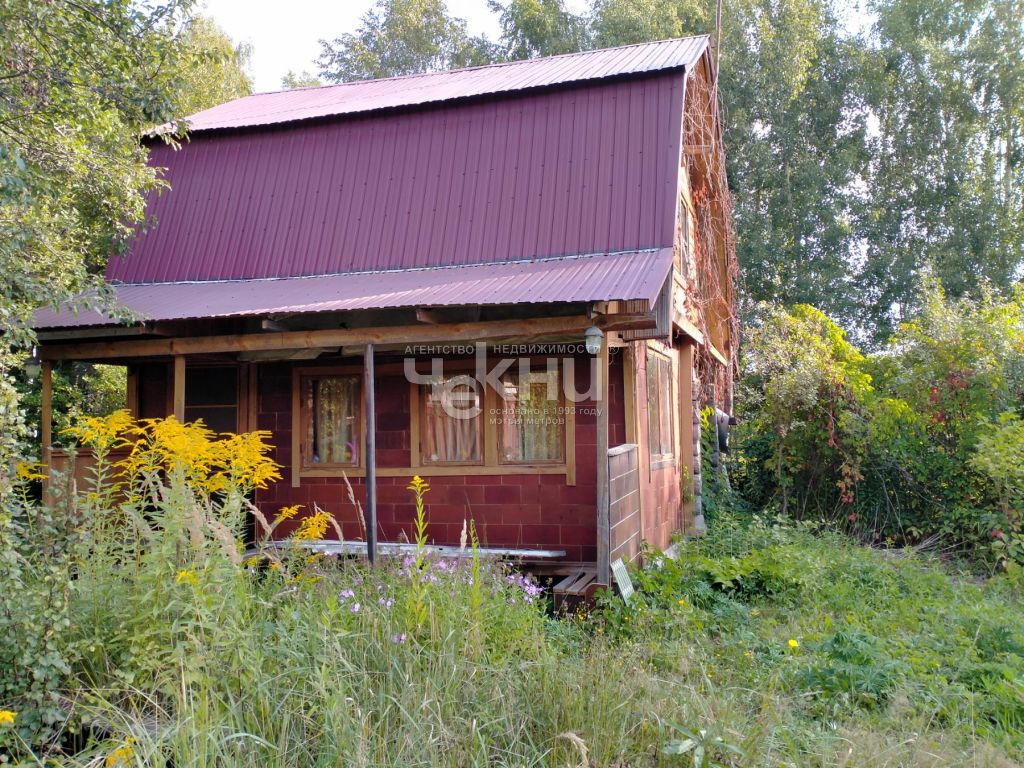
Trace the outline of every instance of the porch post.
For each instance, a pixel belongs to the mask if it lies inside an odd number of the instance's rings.
[[[375,414],[374,344],[366,344],[364,354],[364,406],[366,429],[365,449],[366,453],[365,482],[366,494],[367,554],[368,560],[371,565],[376,561],[377,527],[376,500]]]
[[[40,426],[39,430],[40,440],[40,460],[44,466],[42,473],[46,476],[42,483],[42,497],[44,504],[50,505],[54,501],[51,491],[51,485],[53,478],[51,462],[52,458],[52,369],[54,364],[50,361],[44,360],[41,364],[40,376],[41,382]]]
[[[173,359],[172,394],[173,414],[179,422],[185,423],[185,355],[176,355]]]
[[[49,467],[52,444],[52,373],[53,363],[49,361],[41,361],[41,408],[40,417],[41,461]]]
[[[609,350],[608,333],[602,337],[597,369],[598,380],[597,399],[596,442],[597,510],[597,544],[596,583],[610,586],[610,539],[608,458],[609,440],[608,429],[609,411]]]

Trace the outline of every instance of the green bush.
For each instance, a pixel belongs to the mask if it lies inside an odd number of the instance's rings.
[[[847,341],[842,330],[818,311],[801,305],[789,310],[762,307],[745,349],[747,372],[741,387],[742,425],[738,431],[738,451],[729,464],[735,487],[754,508],[776,508],[797,518],[833,524],[870,541],[897,545],[942,540],[944,548],[957,550],[978,561],[1001,565],[1024,558],[1020,532],[1024,480],[1020,470],[1024,439],[1020,418],[1024,405],[1024,290],[1007,299],[988,293],[977,299],[949,300],[936,282],[923,284],[920,313],[901,327],[884,350],[865,356]]]

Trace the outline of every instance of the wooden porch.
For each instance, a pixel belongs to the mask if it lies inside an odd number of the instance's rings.
[[[283,323],[263,332],[185,335],[192,329],[168,327],[149,329],[151,337],[101,338],[80,337],[62,339],[60,332],[44,333],[41,348],[43,397],[41,434],[46,460],[58,470],[67,459],[66,454],[52,445],[52,369],[55,361],[74,360],[131,365],[160,360],[169,370],[166,413],[185,421],[190,412],[186,398],[186,375],[198,365],[220,363],[239,365],[237,419],[240,430],[257,428],[255,364],[279,360],[312,359],[321,354],[342,354],[350,366],[361,369],[363,418],[366,424],[377,424],[378,359],[417,345],[469,342],[523,344],[579,343],[587,330],[595,327],[602,331],[600,350],[595,356],[598,373],[597,401],[608,403],[610,344],[620,344],[617,331],[655,325],[650,309],[613,303],[588,307],[580,314],[546,317],[522,317],[491,321],[438,322],[435,314],[417,310],[418,323],[389,326],[285,330]],[[593,493],[596,497],[592,531],[596,530],[596,559],[580,561],[566,558],[566,550],[557,546],[487,547],[490,555],[513,559],[531,570],[557,577],[559,592],[580,593],[580,578],[564,584],[568,576],[587,574],[586,590],[610,584],[610,562],[619,556],[634,560],[640,551],[639,498],[635,444],[609,448],[608,407],[596,408],[596,442],[589,476],[594,477]],[[324,542],[343,554],[363,553],[371,560],[405,551],[401,542],[382,540],[378,516],[380,477],[392,479],[402,472],[379,464],[375,429],[364,429],[365,465],[353,472],[365,486],[366,541]],[[128,408],[140,416],[138,380],[129,379]],[[428,475],[472,474],[473,468],[452,468],[450,472],[430,471]],[[89,458],[82,456],[76,464],[75,474],[83,477]],[[633,471],[632,492],[627,487],[629,470]],[[636,505],[628,509],[630,493]],[[570,458],[575,468],[575,448]]]

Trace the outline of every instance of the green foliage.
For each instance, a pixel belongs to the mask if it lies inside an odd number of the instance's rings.
[[[898,721],[920,723],[917,739],[939,725],[967,740],[988,739],[1018,756],[1024,748],[1021,738],[1024,610],[1017,592],[1019,575],[1015,570],[980,587],[910,552],[887,555],[855,544],[836,532],[812,531],[808,525],[760,517],[741,519],[722,516],[703,538],[680,544],[677,560],[656,557],[650,568],[632,574],[637,590],[629,605],[611,596],[602,600],[600,616],[605,632],[625,643],[675,644],[688,649],[688,666],[706,696],[737,688],[753,697],[752,711],[782,707],[790,721],[769,730],[801,732],[805,747],[814,740],[812,722],[827,731],[882,732]],[[721,710],[712,710],[698,727],[747,751],[765,756],[764,733],[751,737],[744,726],[721,724]],[[848,744],[862,755],[854,763],[871,764],[856,736]],[[833,764],[806,756],[793,764]],[[788,762],[777,753],[763,763]]]
[[[885,351],[866,357],[846,341],[841,329],[816,310],[768,308],[748,334],[747,374],[741,387],[742,425],[731,473],[735,486],[755,509],[771,505],[797,517],[834,522],[878,542],[915,543],[937,536],[974,558],[998,564],[1024,556],[1019,538],[1021,505],[1019,462],[1022,448],[1019,415],[1024,403],[1024,302],[1020,293],[1007,300],[985,290],[980,298],[950,299],[933,278],[920,287],[920,311],[902,325]]]
[[[710,768],[723,765],[717,758],[728,760],[728,764],[732,764],[732,756],[745,757],[745,752],[739,747],[729,742],[722,735],[710,733],[704,729],[693,731],[688,730],[674,723],[671,727],[683,737],[672,740],[666,744],[662,751],[668,755],[691,755],[693,768]]]
[[[0,651],[0,708],[17,711],[17,719],[9,734],[0,729],[0,754],[16,740],[31,743],[51,741],[67,723],[68,713],[60,695],[69,674],[74,645],[67,636],[70,625],[70,596],[73,584],[72,552],[80,538],[79,517],[71,511],[38,506],[30,501],[28,484],[35,479],[35,469],[27,468],[18,483],[18,489],[0,509],[0,587],[4,595],[0,607],[0,632],[4,639]]]
[[[741,398],[746,424],[742,434],[752,449],[739,476],[755,508],[765,505],[776,495],[783,513],[835,520],[854,499],[854,489],[860,480],[865,448],[866,407],[874,392],[863,354],[845,339],[845,332],[821,312],[803,304],[788,310],[763,306],[762,316],[750,331],[747,359],[747,374]]]
[[[379,0],[362,18],[359,28],[354,33],[346,33],[331,41],[320,40],[322,51],[317,63],[322,77],[329,82],[342,82],[432,71],[487,63],[494,59],[496,52],[492,44],[483,39],[469,36],[465,20],[449,16],[443,0]]]
[[[181,115],[189,115],[252,93],[253,84],[249,71],[252,54],[252,45],[245,42],[234,44],[212,19],[201,16],[194,16],[185,25],[181,40],[184,51],[178,67],[182,81],[180,87],[182,96],[178,108]]]
[[[488,0],[488,8],[493,12],[500,13],[502,58],[516,60],[578,51],[587,48],[587,28],[584,19],[568,11],[563,0],[510,0],[504,3],[494,0]]]
[[[1024,757],[1020,682],[1024,669],[1024,608],[1019,601],[1020,569],[978,587],[912,555],[889,557],[781,518],[739,518],[722,511],[706,538],[681,544],[677,561],[653,553],[652,567],[633,573],[637,591],[629,605],[606,595],[596,616],[547,617],[535,583],[479,556],[471,524],[466,556],[440,559],[424,550],[374,566],[308,553],[302,545],[329,531],[330,517],[318,510],[301,518],[291,541],[275,546],[263,535],[251,558],[239,551],[244,499],[217,479],[230,475],[241,489],[252,486],[265,459],[232,449],[246,469],[225,476],[201,431],[168,420],[147,425],[145,441],[126,465],[130,479],[109,468],[99,483],[126,483],[117,494],[83,487],[76,502],[42,510],[25,495],[16,521],[1,517],[0,587],[15,611],[0,614],[5,634],[0,710],[16,713],[13,725],[0,720],[0,743],[9,758],[73,765],[121,763],[230,766],[357,765],[515,765],[618,764],[763,765],[906,764],[923,748],[944,764],[997,765]],[[84,421],[77,434],[105,452],[138,428],[123,416]],[[75,755],[58,752],[55,739],[81,726],[88,730]],[[265,535],[299,511],[289,507],[272,521],[251,509]],[[421,491],[420,538],[429,534],[429,495]],[[65,508],[81,510],[77,518],[60,517]]]
[[[824,638],[813,647],[822,658],[799,674],[800,685],[814,694],[816,698],[829,702],[830,714],[855,706],[872,708],[881,706],[902,680],[904,669],[903,665],[885,655],[877,638],[860,630],[854,629],[832,633]]]
[[[112,2],[49,3],[38,0],[13,0],[0,7],[0,61],[5,62],[0,84],[0,205],[0,319],[7,342],[27,346],[32,340],[27,325],[31,312],[40,305],[57,305],[92,287],[104,295],[97,274],[109,256],[123,252],[134,229],[143,221],[145,195],[159,185],[157,171],[147,166],[145,149],[138,141],[139,134],[180,115],[181,82],[177,64],[181,56],[180,26],[189,8],[188,0],[178,0],[150,7],[123,0]]]
[[[315,87],[323,85],[322,81],[314,75],[304,70],[301,72],[297,73],[290,69],[282,78],[281,87],[286,90],[290,90],[298,88]]]
[[[928,264],[955,297],[974,291],[987,282],[1005,289],[1018,278],[1022,257],[1024,138],[1024,79],[1021,70],[1024,30],[1021,26],[1022,7],[1019,0],[947,3],[934,0],[880,0],[874,3],[876,46],[866,62],[867,99],[878,121],[878,135],[867,143],[873,156],[872,191],[863,229],[867,243],[866,260],[861,278],[871,316],[879,322],[878,335],[883,337],[916,301],[916,284]]]

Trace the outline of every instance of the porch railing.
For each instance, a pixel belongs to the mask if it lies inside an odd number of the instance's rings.
[[[609,550],[608,559],[609,563],[621,558],[628,563],[639,557],[641,538],[640,515],[640,495],[638,449],[637,444],[623,444],[608,449],[608,477],[609,527],[607,540]]]

